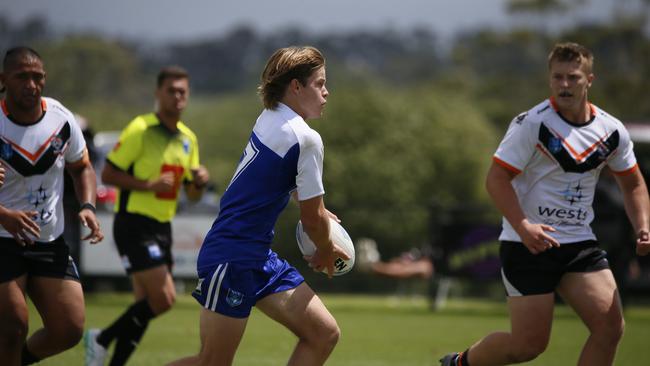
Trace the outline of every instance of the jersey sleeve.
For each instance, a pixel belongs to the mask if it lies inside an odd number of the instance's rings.
[[[72,114],[71,113],[68,121],[70,128],[70,138],[69,142],[68,147],[65,152],[64,157],[66,162],[71,163],[77,162],[83,158],[86,145],[84,137],[80,127]]]
[[[536,128],[536,124],[528,120],[527,116],[525,113],[516,117],[511,123],[493,158],[496,163],[518,174],[523,170],[530,160],[535,150],[536,142],[535,134]]]
[[[620,138],[618,147],[614,153],[610,157],[607,163],[611,170],[616,174],[624,174],[636,167],[637,161],[633,149],[633,143],[627,130],[621,123],[618,129]]]
[[[122,132],[118,142],[108,155],[107,160],[120,169],[125,170],[126,171],[135,161],[141,153],[142,147],[142,139],[146,126],[145,122],[139,118],[135,118]]]
[[[325,194],[322,180],[324,148],[320,135],[316,132],[312,130],[301,143],[297,166],[297,175],[296,180],[298,200],[302,201]]]

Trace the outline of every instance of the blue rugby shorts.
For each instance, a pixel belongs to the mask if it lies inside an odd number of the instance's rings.
[[[268,259],[259,261],[240,261],[216,263],[209,267],[201,269],[198,274],[199,278],[197,286],[192,295],[206,309],[234,318],[245,318],[249,316],[253,306],[261,299],[268,295],[293,289],[305,281],[301,274],[285,260],[279,258],[275,252],[269,251]]]

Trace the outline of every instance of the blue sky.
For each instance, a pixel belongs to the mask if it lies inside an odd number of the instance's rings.
[[[0,2],[0,12],[17,22],[29,16],[39,14],[46,17],[56,29],[64,31],[93,30],[112,36],[124,36],[155,40],[179,40],[218,35],[240,24],[248,24],[261,31],[270,31],[291,26],[298,26],[313,32],[344,31],[354,29],[382,29],[388,27],[396,29],[408,29],[418,26],[428,27],[442,36],[449,36],[461,30],[486,26],[497,27],[507,27],[511,20],[505,10],[505,0],[454,0],[450,1],[430,0],[327,0],[318,2],[307,0],[243,0],[229,1],[207,0],[120,0],[104,1],[82,0],[13,0]],[[604,19],[611,15],[614,0],[589,0],[585,9],[570,16],[592,19]],[[623,3],[630,0],[617,0]],[[557,22],[561,19],[550,19]]]

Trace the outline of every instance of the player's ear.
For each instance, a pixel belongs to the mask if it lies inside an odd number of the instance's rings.
[[[589,73],[587,76],[588,83],[588,87],[591,87],[592,84],[595,79],[595,75],[593,73]]]
[[[302,86],[302,85],[299,80],[294,78],[295,79],[292,79],[289,85],[289,87],[292,92],[296,92],[299,91]]]

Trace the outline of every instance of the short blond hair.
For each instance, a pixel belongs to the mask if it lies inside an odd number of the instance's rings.
[[[586,47],[577,43],[569,42],[556,44],[548,56],[548,66],[550,70],[553,61],[564,62],[577,62],[581,64],[586,72],[588,74],[592,72],[594,58],[592,52]]]
[[[321,52],[316,48],[309,46],[305,46],[299,47],[293,46],[276,50],[267,62],[261,76],[261,83],[257,89],[262,98],[265,108],[270,109],[275,109],[284,96],[287,87],[293,79],[297,79],[302,85],[306,85],[307,79],[317,70],[325,66],[325,59]]]

